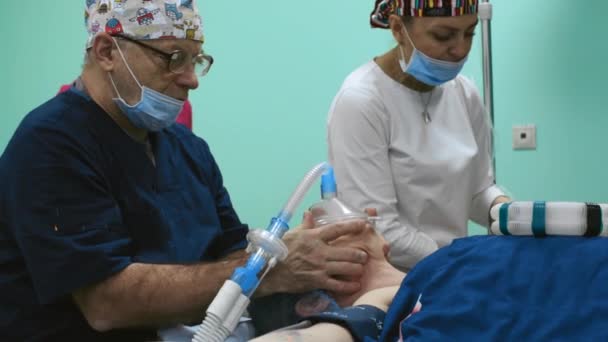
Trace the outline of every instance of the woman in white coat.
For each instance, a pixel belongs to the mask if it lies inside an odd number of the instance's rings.
[[[358,208],[375,207],[382,219],[376,226],[391,246],[390,262],[403,270],[409,270],[420,260],[456,238],[466,236],[468,219],[485,226],[489,225],[489,211],[492,205],[509,200],[495,184],[491,149],[491,124],[478,92],[473,83],[459,74],[468,56],[477,24],[477,0],[377,0],[371,16],[371,26],[389,29],[397,43],[396,47],[360,67],[347,77],[335,98],[329,113],[328,126],[329,158],[335,168],[339,194],[344,201]]]

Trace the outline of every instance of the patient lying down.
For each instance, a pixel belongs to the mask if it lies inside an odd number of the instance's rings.
[[[371,228],[359,234],[343,237],[331,243],[338,246],[353,246],[366,252],[369,256],[362,275],[360,279],[361,289],[357,292],[350,295],[342,296],[330,294],[331,297],[319,292],[311,293],[299,299],[295,304],[294,309],[299,316],[304,317],[317,314],[325,310],[340,309],[334,306],[329,305],[332,297],[340,307],[349,307],[355,305],[372,305],[382,310],[386,311],[394,295],[398,289],[398,285],[403,281],[405,274],[392,266],[387,259],[389,248],[385,240]],[[262,336],[253,340],[259,342],[282,341],[317,341],[326,340],[330,335],[332,341],[353,341],[348,331],[338,325],[326,323],[321,323],[307,328],[289,328]],[[373,215],[375,212],[367,212]]]
[[[331,315],[326,312],[309,317],[313,323],[320,323],[298,330],[276,332],[262,337],[257,341],[351,341],[354,335],[356,340],[391,342],[414,340],[457,341],[608,341],[604,318],[608,312],[608,290],[605,285],[608,281],[608,237],[583,237],[549,236],[538,238],[531,236],[489,236],[469,237],[455,240],[449,245],[440,249],[417,264],[402,282],[396,296],[394,287],[371,290],[356,300],[354,305],[371,304],[377,309],[359,306],[349,309],[332,310]],[[387,308],[389,302],[391,307],[385,314],[381,311]],[[356,315],[362,311],[365,315]]]

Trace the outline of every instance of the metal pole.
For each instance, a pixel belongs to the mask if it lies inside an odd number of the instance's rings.
[[[481,22],[482,32],[483,75],[484,103],[491,120],[492,127],[494,127],[495,121],[493,99],[493,82],[492,59],[491,18],[492,20],[492,4],[487,0],[481,0],[479,7],[479,17]],[[496,162],[494,154],[494,135],[492,130],[492,155],[494,172],[496,177]]]

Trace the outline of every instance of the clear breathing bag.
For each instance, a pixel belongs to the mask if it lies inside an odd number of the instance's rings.
[[[369,218],[367,214],[352,208],[337,197],[337,188],[333,168],[329,167],[321,177],[321,200],[313,205],[309,209],[311,212],[316,227],[351,220],[360,219],[374,221],[376,218]]]

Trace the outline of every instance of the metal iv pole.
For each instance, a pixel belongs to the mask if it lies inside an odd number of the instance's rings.
[[[493,97],[493,82],[492,59],[492,44],[491,29],[492,9],[492,5],[489,0],[482,0],[479,4],[479,17],[481,22],[482,34],[483,74],[484,103],[491,120],[492,128],[495,123]],[[496,163],[494,151],[494,135],[492,132],[492,159],[495,176],[496,179]]]

